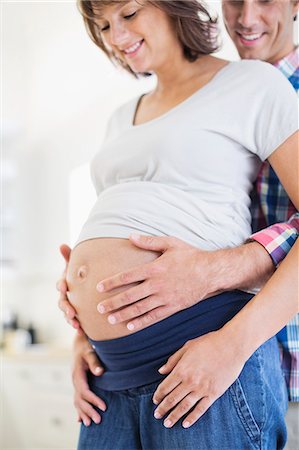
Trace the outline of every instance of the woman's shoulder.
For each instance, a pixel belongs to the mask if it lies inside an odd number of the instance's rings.
[[[247,60],[243,60],[231,62],[224,73],[228,86],[231,86],[232,90],[238,95],[238,91],[241,91],[243,96],[247,93],[250,97],[253,93],[259,93],[259,97],[268,96],[272,96],[275,98],[285,96],[284,100],[294,100],[296,96],[295,92],[290,83],[280,70],[279,70],[271,64],[263,61],[255,60]]]
[[[278,80],[283,80],[283,83],[287,82],[283,74],[275,67],[271,64],[267,62],[258,60],[248,60],[245,59],[237,61],[231,62],[229,65],[232,73],[236,73],[240,76],[246,77],[251,79],[251,81],[256,80],[260,82],[263,81],[268,84],[274,83]]]
[[[133,117],[135,108],[138,101],[138,97],[135,97],[125,102],[116,107],[112,113],[109,117],[108,124],[108,130],[106,134],[106,138],[114,135],[116,131],[118,132],[122,129],[130,125]]]
[[[128,117],[129,114],[134,112],[135,105],[137,104],[139,96],[135,96],[129,100],[126,101],[117,106],[113,113],[111,117],[118,118],[119,120],[124,117]]]

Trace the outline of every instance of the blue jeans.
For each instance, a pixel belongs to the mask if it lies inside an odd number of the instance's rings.
[[[287,407],[287,393],[281,369],[277,341],[273,338],[260,347],[247,362],[239,377],[233,384],[191,428],[185,429],[181,426],[182,420],[169,429],[165,428],[162,420],[155,419],[153,415],[155,407],[152,401],[153,394],[159,383],[154,383],[137,388],[111,392],[95,387],[90,388],[107,403],[107,411],[102,414],[102,422],[98,425],[93,423],[89,427],[81,426],[78,450],[195,450],[245,450],[249,449],[270,450],[283,449],[286,442],[286,429],[284,418]]]

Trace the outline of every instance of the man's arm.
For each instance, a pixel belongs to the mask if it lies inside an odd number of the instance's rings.
[[[250,290],[264,286],[275,270],[275,266],[269,249],[279,246],[285,249],[293,244],[299,232],[292,227],[291,239],[286,241],[289,237],[281,223],[281,236],[273,236],[272,248],[269,242],[267,248],[255,240],[235,248],[212,251],[203,251],[187,244],[176,238],[168,237],[131,236],[130,241],[140,248],[160,252],[161,256],[151,263],[123,272],[101,282],[97,287],[100,292],[109,291],[117,287],[136,282],[140,283],[133,288],[111,297],[100,304],[98,308],[100,313],[110,312],[111,322],[117,323],[125,321],[129,329],[135,331],[148,326],[219,292],[237,289]],[[137,317],[134,302],[139,301]],[[157,308],[157,299],[160,304]],[[287,229],[289,224],[284,224]],[[120,312],[116,310],[123,308]]]
[[[113,314],[116,319],[126,321],[137,330],[163,319],[176,312],[192,305],[218,292],[236,289],[249,290],[263,286],[271,276],[279,262],[283,259],[294,243],[299,233],[299,216],[297,212],[289,222],[274,225],[258,233],[254,234],[248,242],[238,247],[213,251],[203,251],[187,244],[178,239],[168,237],[130,236],[131,242],[138,247],[162,253],[161,257],[149,264],[143,265],[117,275],[104,281],[104,289],[108,291],[115,287],[136,282],[141,282],[138,286],[127,290],[122,294],[108,298],[110,303],[104,302],[100,304],[100,313],[103,309],[112,311],[124,305],[128,305],[121,313]],[[80,330],[80,325],[76,318],[76,312],[68,301],[63,288],[63,280],[60,280],[59,287],[61,294],[59,304],[60,308],[65,314],[67,320],[75,329]],[[143,313],[137,317],[133,307],[129,306],[139,300],[139,312],[143,304]],[[160,301],[160,306],[154,310],[151,306],[153,296]]]

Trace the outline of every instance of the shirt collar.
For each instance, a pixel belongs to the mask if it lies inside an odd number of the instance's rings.
[[[299,66],[299,47],[298,45],[295,49],[283,58],[274,64],[274,66],[281,70],[285,73],[285,75],[289,77],[295,73]]]

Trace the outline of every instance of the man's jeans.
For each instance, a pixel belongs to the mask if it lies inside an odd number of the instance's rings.
[[[168,429],[163,426],[163,420],[156,420],[153,415],[155,407],[152,401],[152,397],[158,383],[121,391],[110,392],[97,388],[91,389],[107,403],[107,412],[101,413],[102,421],[99,425],[93,423],[89,427],[81,426],[78,450],[182,450],[247,450],[251,449],[274,450],[283,448],[286,441],[286,430],[284,418],[287,407],[287,393],[280,365],[279,354],[276,338],[273,338],[260,347],[247,362],[239,377],[235,382],[211,407],[204,416],[188,429],[183,428],[180,421],[172,428]]]

